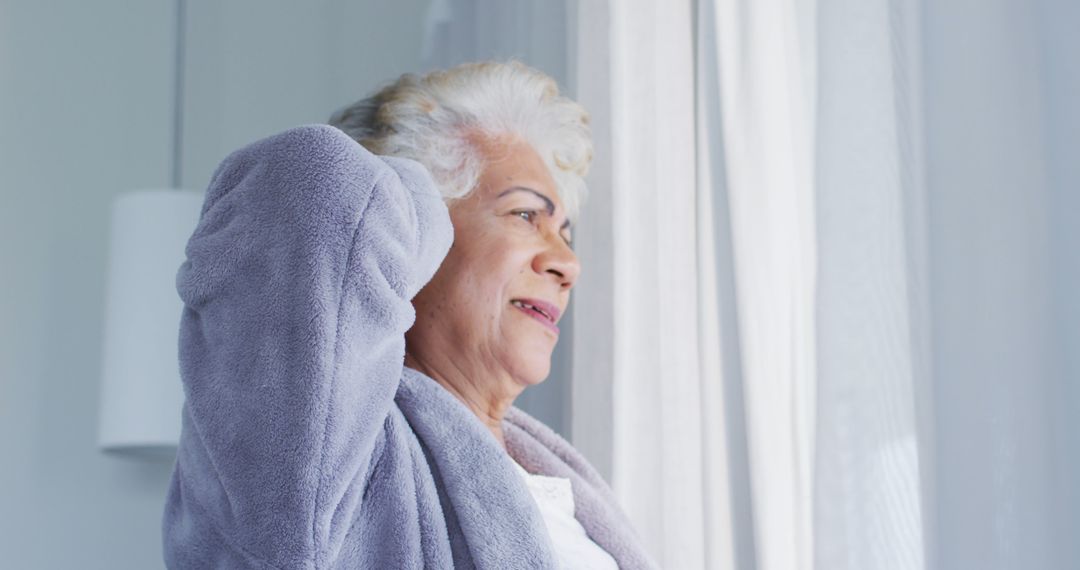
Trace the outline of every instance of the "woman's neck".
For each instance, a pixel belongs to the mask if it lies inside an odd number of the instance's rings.
[[[436,381],[470,409],[491,432],[501,447],[505,450],[506,445],[502,427],[502,421],[506,412],[523,389],[514,392],[513,388],[506,388],[517,384],[505,378],[501,378],[497,375],[468,372],[451,361],[435,363],[407,352],[404,361],[405,366],[423,373]]]

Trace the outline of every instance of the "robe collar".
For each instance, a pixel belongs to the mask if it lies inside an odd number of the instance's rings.
[[[433,463],[432,470],[446,493],[475,567],[481,569],[530,568],[556,568],[554,551],[544,520],[525,482],[515,470],[512,458],[475,414],[441,385],[421,372],[405,367],[395,400]]]

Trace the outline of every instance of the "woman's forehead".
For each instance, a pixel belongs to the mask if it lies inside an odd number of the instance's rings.
[[[549,169],[535,148],[524,139],[514,135],[500,135],[472,139],[483,160],[483,166],[480,176],[477,198],[484,202],[493,202],[504,198],[529,199],[552,203],[554,211],[559,212],[563,210],[563,204],[555,182]]]

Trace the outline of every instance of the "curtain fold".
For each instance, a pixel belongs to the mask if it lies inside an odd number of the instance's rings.
[[[719,107],[719,89],[714,9],[711,2],[697,2],[695,30],[697,202],[698,336],[702,378],[703,462],[705,486],[703,494],[706,535],[705,567],[753,570],[756,566],[753,513],[746,431],[738,302],[735,286],[731,220],[724,154],[723,124]]]
[[[683,0],[661,4],[645,0],[612,3],[612,130],[614,170],[613,236],[614,240],[614,379],[612,399],[614,410],[613,485],[663,568],[703,567],[704,540],[703,525],[702,417],[698,408],[689,404],[702,398],[698,365],[694,185],[694,145],[692,20],[691,2]]]
[[[818,3],[818,84],[815,143],[818,270],[817,285],[818,425],[813,502],[817,568],[858,569],[920,569],[925,567],[923,492],[917,405],[926,403],[919,390],[927,385],[925,298],[925,187],[921,163],[921,81],[918,75],[917,36],[909,29],[917,20],[916,3],[898,0],[824,0]]]
[[[924,501],[916,402],[927,383],[923,185],[921,165],[917,34],[913,2],[890,1],[714,0],[720,100],[701,105],[719,104],[731,224],[736,291],[757,568],[924,568]]]
[[[761,570],[811,568],[814,559],[813,482],[816,435],[816,259],[814,181],[815,74],[813,6],[788,0],[716,0],[713,22],[718,64],[719,100],[701,102],[719,108],[723,139],[726,192],[731,221],[732,265],[721,269],[734,275],[740,345],[756,566]]]
[[[735,560],[726,427],[725,397],[720,371],[725,365],[714,347],[722,338],[718,320],[710,316],[718,313],[716,270],[702,263],[701,241],[712,243],[712,219],[699,208],[700,195],[697,170],[695,98],[695,4],[690,0],[660,3],[647,0],[608,2],[581,0],[578,9],[578,83],[581,102],[593,110],[598,159],[610,155],[610,163],[597,161],[590,176],[590,195],[577,239],[583,267],[610,265],[611,281],[584,272],[575,293],[581,328],[575,336],[574,439],[588,453],[597,453],[605,437],[610,441],[612,486],[661,568],[733,568]],[[604,379],[586,375],[610,361],[610,385],[597,389]],[[578,430],[610,414],[610,431]],[[586,328],[611,337],[609,345],[581,331]],[[707,264],[716,258],[706,249]]]

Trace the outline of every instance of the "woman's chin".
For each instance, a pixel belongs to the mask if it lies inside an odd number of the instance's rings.
[[[546,359],[540,354],[533,353],[533,358],[521,356],[530,353],[524,352],[518,352],[519,359],[515,366],[517,374],[515,374],[519,380],[527,386],[531,386],[540,384],[548,377],[551,368],[550,353],[545,353]]]
[[[532,322],[526,322],[526,327],[518,326],[507,332],[503,339],[505,350],[504,354],[509,360],[514,371],[514,375],[521,382],[527,385],[536,385],[545,380],[550,373],[552,356],[557,339],[557,335],[551,334],[540,325]]]

